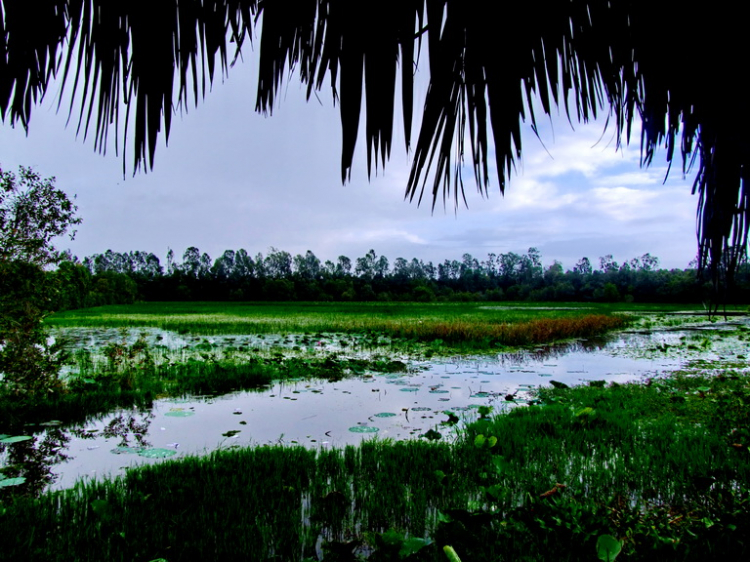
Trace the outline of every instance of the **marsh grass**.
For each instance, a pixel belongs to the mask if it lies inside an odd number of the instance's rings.
[[[629,560],[699,560],[747,553],[750,547],[745,538],[750,528],[750,501],[747,484],[750,480],[750,418],[747,406],[750,395],[750,379],[745,372],[710,376],[695,371],[635,384],[608,386],[597,383],[572,389],[553,387],[539,390],[540,405],[512,410],[509,414],[477,422],[468,429],[469,440],[488,434],[499,438],[487,456],[492,465],[484,480],[484,504],[478,509],[465,511],[465,517],[490,514],[489,523],[474,525],[473,540],[453,541],[457,529],[454,521],[444,526],[439,535],[458,551],[488,559],[500,554],[508,559],[546,559],[546,552],[563,548],[565,561],[591,558],[597,536],[608,533],[622,540]],[[477,544],[502,545],[483,548]]]
[[[477,346],[519,346],[534,345],[575,338],[597,336],[612,330],[623,328],[627,323],[625,317],[587,314],[583,316],[552,318],[496,323],[484,321],[455,320],[450,322],[436,321],[428,321],[408,324],[396,322],[386,322],[380,326],[383,331],[401,338],[411,338],[421,340],[440,340],[449,344],[473,344]]]
[[[712,377],[693,371],[641,383],[541,389],[535,406],[515,408],[493,418],[485,408],[455,444],[374,441],[341,450],[312,450],[274,446],[219,451],[209,455],[129,470],[126,476],[112,481],[79,483],[74,489],[46,494],[38,499],[6,497],[0,508],[0,526],[4,531],[3,555],[12,560],[193,560],[197,559],[316,560],[322,552],[325,560],[388,559],[386,545],[409,537],[435,540],[408,560],[444,560],[442,546],[451,544],[462,560],[594,560],[598,537],[607,534],[623,542],[623,560],[680,560],[745,559],[750,549],[750,501],[746,484],[750,481],[749,426],[750,376],[741,372]]]
[[[435,469],[462,471],[461,461],[448,446],[417,442],[395,443],[372,442],[340,451],[314,451],[300,448],[266,447],[216,452],[205,458],[190,458],[129,471],[127,476],[113,481],[80,483],[73,489],[49,494],[35,501],[19,499],[5,504],[0,512],[0,526],[14,538],[3,546],[3,557],[27,560],[152,560],[161,557],[171,561],[204,559],[297,560],[314,555],[319,536],[328,544],[351,542],[360,547],[364,531],[381,532],[391,528],[423,530],[433,527],[437,509],[460,505],[469,488],[454,487],[451,494],[445,494],[432,475]]]
[[[182,333],[209,335],[220,334],[279,334],[332,332],[382,334],[391,338],[424,341],[439,340],[447,344],[480,348],[548,343],[555,340],[596,335],[625,326],[624,316],[613,315],[613,306],[492,306],[475,303],[459,304],[452,303],[428,304],[406,303],[390,304],[372,303],[148,303],[128,306],[111,306],[57,313],[46,320],[53,327],[91,327],[128,328],[148,326]]]
[[[367,358],[347,357],[332,353],[319,355],[268,353],[217,354],[211,353],[190,354],[179,358],[173,354],[161,354],[137,343],[132,345],[114,344],[109,346],[110,353],[94,358],[88,353],[77,353],[76,373],[69,377],[63,391],[43,396],[0,395],[0,427],[8,431],[29,421],[36,422],[49,419],[61,420],[67,423],[78,423],[120,408],[148,408],[156,398],[227,394],[239,390],[262,391],[275,382],[289,380],[324,380],[333,381],[374,372],[403,372],[407,367],[404,362],[377,355]]]

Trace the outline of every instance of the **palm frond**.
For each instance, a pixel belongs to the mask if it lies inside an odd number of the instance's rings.
[[[234,0],[162,0],[147,3],[122,0],[0,0],[0,118],[28,128],[33,107],[45,94],[52,78],[60,71],[66,88],[59,99],[73,113],[76,99],[82,100],[77,116],[79,133],[93,135],[95,148],[104,152],[113,127],[116,150],[133,145],[133,169],[153,166],[158,136],[168,137],[174,109],[199,103],[217,74],[227,72],[230,54],[236,57],[260,21],[260,53],[256,110],[271,113],[281,84],[297,69],[309,96],[329,82],[335,103],[339,103],[343,136],[341,171],[343,181],[350,177],[361,117],[364,113],[368,175],[387,162],[391,149],[397,85],[400,81],[406,148],[412,147],[413,72],[423,45],[429,60],[429,81],[405,196],[421,201],[425,195],[458,205],[464,195],[463,170],[467,150],[477,188],[487,194],[493,161],[501,193],[521,153],[520,123],[527,118],[535,130],[537,118],[528,101],[537,96],[545,115],[562,106],[571,122],[588,121],[604,110],[612,116],[619,143],[629,141],[636,118],[641,122],[642,164],[651,164],[657,147],[664,146],[670,165],[679,149],[684,174],[697,162],[699,256],[701,264],[720,264],[725,253],[746,246],[750,221],[746,176],[750,161],[750,147],[744,137],[750,123],[750,103],[745,92],[743,71],[750,61],[750,43],[744,40],[746,24],[741,6],[720,1],[698,10],[688,10],[683,2],[632,0],[520,0],[499,4],[485,0]]]

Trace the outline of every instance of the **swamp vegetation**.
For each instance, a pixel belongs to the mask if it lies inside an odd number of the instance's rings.
[[[648,316],[649,307],[640,307],[641,320],[620,315],[625,306],[490,307],[479,305],[259,305],[192,303],[176,306],[170,303],[71,311],[48,318],[55,338],[90,328],[157,328],[206,336],[188,350],[148,344],[142,337],[95,346],[85,339],[77,346],[66,344],[73,360],[61,391],[45,399],[3,395],[0,446],[7,460],[0,470],[0,526],[5,534],[0,559],[49,560],[463,560],[699,560],[747,556],[750,514],[747,485],[750,475],[750,378],[746,368],[747,326],[741,324],[649,351],[659,356],[687,354],[730,334],[738,347],[719,361],[694,361],[677,371],[626,384],[592,380],[574,388],[555,380],[530,392],[527,404],[508,394],[504,407],[483,406],[464,419],[445,411],[435,429],[460,428],[453,442],[437,438],[438,432],[406,441],[366,440],[361,445],[336,448],[265,445],[238,447],[142,466],[116,478],[80,481],[72,488],[47,492],[20,463],[29,421],[51,420],[37,455],[48,458],[61,453],[65,437],[59,426],[130,404],[146,404],[158,397],[213,393],[262,386],[279,379],[337,378],[405,371],[413,359],[462,353],[494,354],[555,339],[588,337],[628,323],[632,329],[690,325],[695,316]],[[251,334],[220,350],[210,344],[210,334]],[[320,345],[335,340],[335,351]]]

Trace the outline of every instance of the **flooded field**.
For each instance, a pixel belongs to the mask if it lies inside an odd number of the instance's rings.
[[[61,426],[54,420],[41,420],[27,431],[29,439],[3,444],[0,463],[35,463],[41,485],[55,489],[71,486],[77,479],[121,474],[125,467],[188,455],[198,455],[222,448],[281,443],[320,447],[338,447],[374,437],[382,439],[450,439],[466,420],[476,419],[478,413],[522,406],[532,397],[534,388],[554,382],[573,385],[594,381],[616,382],[639,381],[681,368],[746,369],[748,345],[746,319],[737,317],[730,323],[705,323],[703,319],[681,320],[678,326],[655,330],[639,329],[601,339],[544,347],[511,354],[421,358],[395,355],[390,358],[404,363],[404,373],[361,373],[338,380],[287,380],[259,390],[216,396],[189,396],[156,400],[149,410],[119,410],[80,426]],[[355,336],[338,334],[229,336],[189,336],[156,329],[99,329],[77,328],[62,331],[74,350],[95,355],[112,341],[130,344],[141,339],[165,358],[254,353],[332,354],[370,357],[388,353],[388,340],[365,343]]]

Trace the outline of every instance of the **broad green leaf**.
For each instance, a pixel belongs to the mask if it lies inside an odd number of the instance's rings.
[[[370,426],[355,426],[349,428],[350,433],[351,432],[358,433],[375,433],[379,431],[379,428]]]
[[[610,534],[600,535],[597,541],[597,554],[599,559],[605,562],[613,562],[622,550],[622,543]]]
[[[33,437],[31,436],[14,436],[10,437],[7,437],[0,440],[0,443],[5,444],[11,444],[25,441],[33,439]]]
[[[401,558],[405,558],[420,551],[423,548],[432,542],[428,539],[424,539],[415,537],[411,537],[404,540],[399,551],[399,555]]]
[[[151,448],[147,449],[144,449],[138,452],[138,455],[147,458],[165,458],[170,457],[176,454],[175,450],[160,448]]]
[[[22,484],[26,481],[26,477],[16,477],[12,478],[6,478],[0,479],[0,488],[15,486]]]

